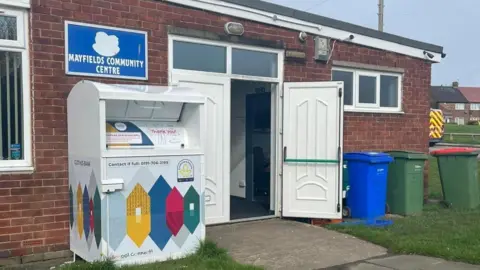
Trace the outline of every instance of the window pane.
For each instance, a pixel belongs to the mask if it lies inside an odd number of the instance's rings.
[[[398,77],[396,76],[392,76],[382,75],[380,79],[380,106],[383,107],[398,107]]]
[[[178,41],[173,41],[173,67],[180,69],[203,71],[209,72],[226,73],[226,48],[221,46],[208,45],[202,44]]]
[[[464,104],[462,103],[458,103],[456,104],[455,105],[455,109],[458,110],[464,110]]]
[[[376,102],[376,77],[366,76],[359,75],[359,103],[370,103],[375,104]]]
[[[344,104],[347,105],[353,105],[353,72],[343,71],[333,70],[332,75],[332,80],[335,81],[343,81],[344,83]]]
[[[0,16],[0,39],[9,40],[17,40],[17,22],[15,17],[4,16]]]
[[[232,74],[266,77],[277,77],[277,58],[278,54],[238,49],[232,49]]]
[[[2,160],[11,159],[23,159],[23,151],[24,145],[22,145],[23,139],[23,133],[22,86],[22,64],[21,53],[0,51],[0,107],[1,105],[0,114],[1,123],[0,126],[0,156]]]

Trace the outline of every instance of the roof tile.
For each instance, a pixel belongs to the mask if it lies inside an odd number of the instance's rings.
[[[458,87],[459,90],[465,97],[469,102],[470,103],[480,103],[480,87]]]

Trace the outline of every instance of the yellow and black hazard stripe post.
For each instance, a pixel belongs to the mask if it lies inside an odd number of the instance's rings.
[[[437,111],[431,110],[430,113],[430,138],[433,139],[441,139],[443,136],[443,126],[444,120],[443,115],[441,111]]]

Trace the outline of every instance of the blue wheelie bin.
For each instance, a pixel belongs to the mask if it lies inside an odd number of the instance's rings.
[[[387,154],[376,152],[358,152],[354,153],[348,153],[344,154],[344,160],[348,162],[349,183],[350,187],[349,193],[347,197],[347,204],[350,211],[351,218],[360,219],[373,220],[385,216],[387,186],[388,166],[394,159]]]

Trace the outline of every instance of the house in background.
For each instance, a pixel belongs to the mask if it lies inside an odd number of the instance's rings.
[[[467,123],[470,121],[480,121],[480,87],[459,87],[458,89],[467,100],[469,104],[461,104],[455,105],[455,108],[459,110],[463,110],[465,115],[465,119],[464,122]]]
[[[467,99],[458,88],[458,83],[454,82],[451,86],[431,86],[431,108],[437,109],[441,109],[444,115],[445,121],[447,123],[451,123],[464,124],[468,122],[468,111],[465,109],[470,107],[468,105],[469,101]]]

